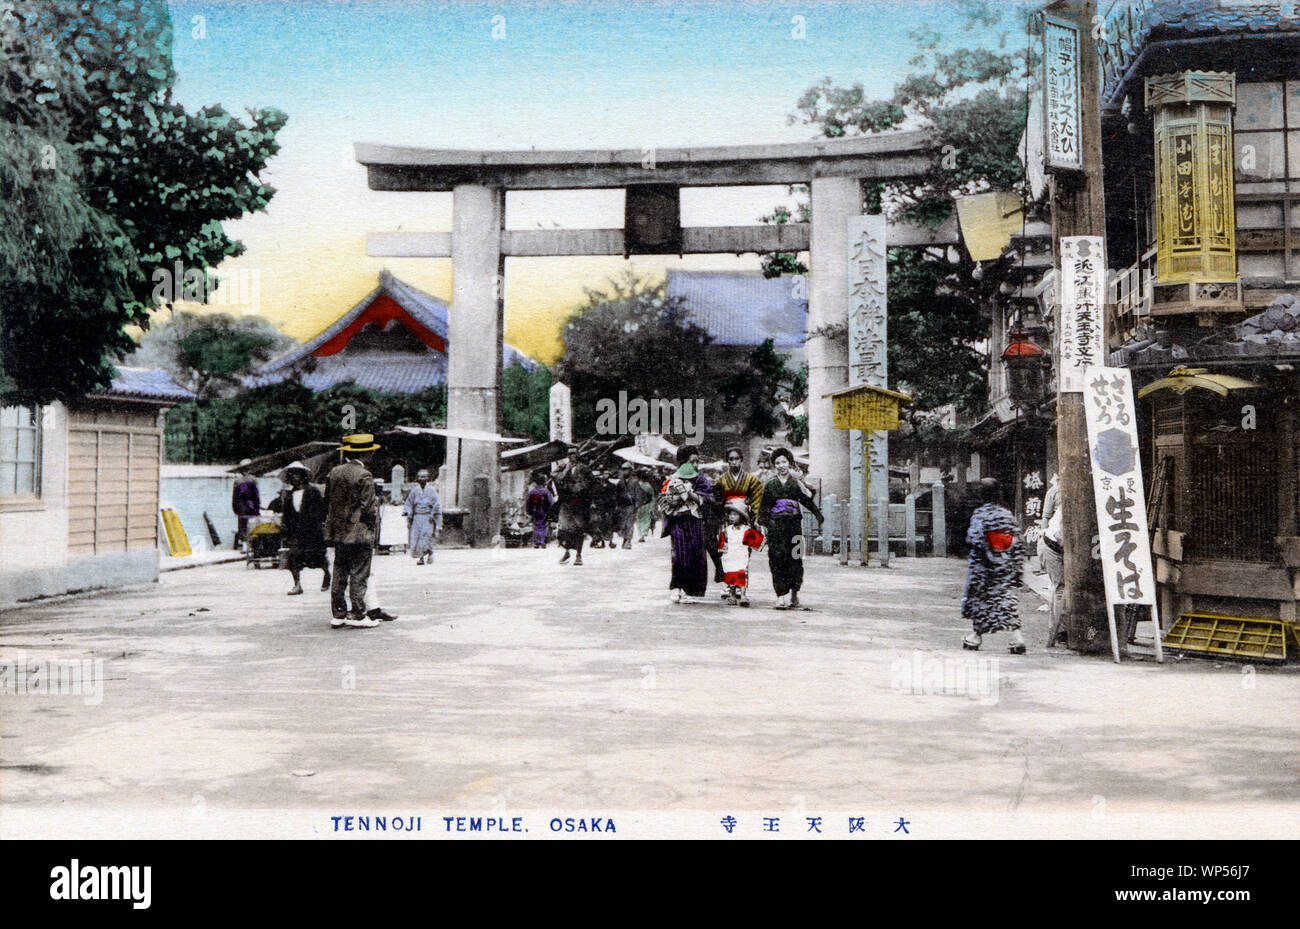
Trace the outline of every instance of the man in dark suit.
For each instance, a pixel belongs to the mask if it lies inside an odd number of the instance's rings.
[[[378,608],[366,612],[365,599],[378,520],[378,510],[373,477],[366,466],[371,453],[380,447],[369,433],[344,436],[340,450],[344,461],[330,471],[327,480],[325,499],[327,511],[325,526],[326,539],[335,549],[333,577],[331,587],[332,627],[350,626],[371,629],[383,620],[395,618]],[[352,609],[348,610],[348,594]]]
[[[304,568],[320,568],[324,571],[321,590],[330,590],[331,575],[328,563],[323,525],[326,517],[326,509],[323,494],[309,482],[310,471],[302,462],[294,462],[284,469],[283,475],[287,485],[267,509],[282,514],[281,538],[288,551],[288,567],[293,579],[293,586],[288,595],[301,595],[300,571]]]

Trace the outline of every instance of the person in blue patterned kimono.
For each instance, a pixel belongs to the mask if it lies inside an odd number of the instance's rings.
[[[403,508],[403,513],[408,523],[408,552],[420,565],[431,563],[433,558],[435,535],[442,532],[442,514],[439,496],[430,483],[430,472],[421,468],[416,477],[417,485],[408,492]]]
[[[1000,504],[1000,489],[996,480],[986,479],[980,485],[982,505],[977,508],[972,516],[966,539],[970,547],[967,582],[962,602],[962,617],[972,620],[973,632],[963,639],[963,648],[978,651],[984,635],[1001,631],[1010,632],[1010,654],[1025,654],[1016,590],[1022,584],[1024,553],[1020,529],[1013,514]]]

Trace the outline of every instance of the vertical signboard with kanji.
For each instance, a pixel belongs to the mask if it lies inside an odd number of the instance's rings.
[[[1155,577],[1152,565],[1131,376],[1127,369],[1100,366],[1088,368],[1083,392],[1100,542],[1100,551],[1108,610],[1113,627],[1115,606],[1140,605],[1155,606]]]
[[[884,215],[861,215],[848,218],[848,267],[849,303],[848,308],[849,386],[867,385],[887,388],[887,327],[886,224]],[[856,527],[866,527],[869,510],[878,500],[888,497],[888,432],[852,430],[850,434],[850,511]],[[870,463],[870,474],[865,473],[867,459]],[[864,455],[863,441],[869,443]],[[861,550],[866,554],[866,539]]]
[[[1067,236],[1061,238],[1059,353],[1058,390],[1063,393],[1084,391],[1085,371],[1090,367],[1105,363],[1104,316],[1105,312],[1106,268],[1104,241],[1100,236]]]
[[[1074,24],[1045,16],[1043,70],[1044,102],[1045,158],[1048,169],[1082,170],[1081,142],[1080,45],[1078,28]]]
[[[571,392],[569,386],[561,382],[557,382],[550,387],[550,440],[572,443]]]

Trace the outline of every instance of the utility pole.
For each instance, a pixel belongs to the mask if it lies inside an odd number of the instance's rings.
[[[1064,560],[1064,622],[1071,648],[1087,653],[1108,649],[1109,637],[1100,564],[1092,558],[1093,541],[1097,528],[1082,392],[1058,393],[1057,418],[1057,449]],[[1053,174],[1051,182],[1051,216],[1054,259],[1059,269],[1061,260],[1060,237],[1077,235],[1106,236],[1100,112],[1100,70],[1094,29],[1097,10],[1095,0],[1061,0],[1046,8],[1053,15],[1073,22],[1078,26],[1080,69],[1080,144],[1084,170],[1075,176]]]

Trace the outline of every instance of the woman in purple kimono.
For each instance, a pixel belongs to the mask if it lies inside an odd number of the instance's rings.
[[[545,472],[537,471],[531,475],[532,485],[529,489],[525,506],[525,512],[533,521],[534,529],[532,543],[535,548],[546,548],[549,515],[554,500],[550,491],[547,487],[547,478]]]
[[[685,597],[704,597],[708,581],[708,559],[703,520],[703,507],[713,500],[712,484],[697,470],[698,448],[684,445],[678,451],[679,468],[666,482],[655,508],[663,520],[662,536],[670,537],[672,542],[672,566],[670,582],[670,601],[682,602]]]

